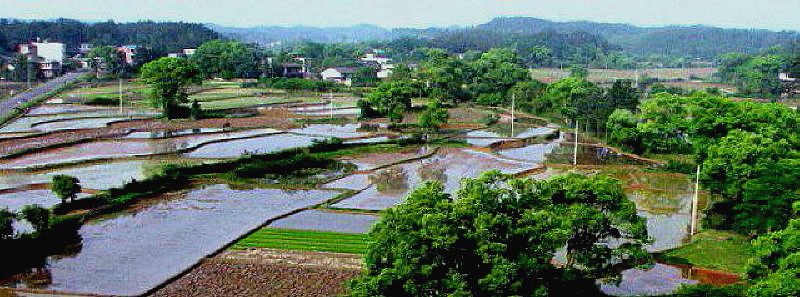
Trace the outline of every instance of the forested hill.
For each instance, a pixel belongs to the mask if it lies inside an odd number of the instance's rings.
[[[151,47],[157,51],[167,52],[176,51],[185,48],[195,48],[206,41],[219,38],[220,34],[200,24],[177,22],[157,22],[147,21],[132,23],[115,23],[111,21],[90,24],[68,19],[60,19],[52,21],[28,21],[8,19],[0,19],[0,48],[11,50],[16,44],[33,41],[37,38],[66,43],[69,48],[76,48],[82,43],[90,43],[104,45],[120,45],[133,44]]]
[[[496,18],[488,23],[477,26],[479,28],[506,33],[529,34],[551,31],[564,33],[581,31],[602,36],[612,43],[618,45],[627,53],[637,56],[645,56],[655,54],[671,56],[689,56],[707,58],[713,58],[723,53],[734,52],[756,52],[777,45],[785,45],[800,41],[800,34],[793,31],[786,31],[778,32],[766,30],[748,29],[725,29],[706,26],[675,26],[651,28],[645,28],[624,24],[599,23],[582,21],[576,22],[554,22],[536,18],[522,17]]]
[[[280,41],[284,42],[307,41],[326,43],[342,43],[361,42],[384,39],[388,37],[389,30],[373,25],[360,25],[349,27],[342,27],[322,28],[302,26],[290,27],[269,26],[246,28],[225,27],[212,24],[209,24],[208,27],[229,37],[249,42],[264,44]]]

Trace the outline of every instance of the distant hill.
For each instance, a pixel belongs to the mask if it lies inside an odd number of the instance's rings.
[[[789,31],[778,32],[756,29],[727,29],[705,26],[674,26],[650,28],[646,28],[625,24],[601,23],[583,21],[575,22],[556,22],[530,17],[515,17],[513,18],[496,18],[488,23],[476,26],[480,28],[507,33],[527,34],[551,31],[563,33],[581,31],[602,36],[612,43],[618,45],[627,53],[639,56],[658,54],[670,56],[690,56],[706,58],[713,58],[720,54],[730,52],[756,52],[775,45],[785,45],[800,42],[799,32]]]
[[[723,53],[732,52],[757,52],[773,46],[800,42],[800,35],[793,31],[779,32],[755,29],[725,29],[706,26],[673,26],[648,28],[625,24],[588,22],[590,21],[557,22],[531,17],[505,17],[494,19],[488,23],[466,28],[431,28],[425,29],[397,28],[390,30],[371,25],[335,28],[295,27],[273,27],[234,28],[209,25],[209,27],[226,36],[246,41],[264,44],[279,41],[287,42],[308,41],[327,43],[334,42],[358,42],[404,38],[412,37],[431,41],[433,46],[443,46],[454,50],[479,49],[486,47],[508,45],[508,36],[512,36],[518,42],[529,43],[526,38],[537,40],[550,39],[542,36],[569,36],[588,33],[584,38],[598,44],[608,42],[609,46],[600,46],[604,48],[614,47],[635,56],[662,55],[672,57],[695,57],[711,59]],[[440,41],[460,39],[460,46]],[[546,41],[541,45],[549,45]]]
[[[389,30],[373,25],[360,25],[349,27],[341,27],[321,28],[301,26],[291,27],[267,26],[259,27],[243,28],[225,27],[212,24],[207,24],[208,27],[228,37],[250,42],[262,44],[267,44],[279,41],[285,42],[306,41],[325,43],[347,43],[362,42],[376,40],[380,40],[388,38]]]

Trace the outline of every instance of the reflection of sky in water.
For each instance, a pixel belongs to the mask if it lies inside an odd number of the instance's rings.
[[[148,161],[125,161],[119,162],[85,165],[78,167],[54,170],[43,173],[26,174],[22,173],[10,174],[0,173],[0,188],[12,188],[30,184],[35,184],[50,183],[54,175],[64,174],[78,177],[83,188],[102,190],[120,186],[133,179],[142,180],[145,176],[145,167]]]
[[[655,264],[652,268],[646,269],[629,269],[622,272],[622,282],[618,285],[601,283],[600,288],[604,293],[616,296],[638,296],[661,295],[668,294],[675,291],[683,284],[695,284],[697,281],[687,279],[683,275],[684,273],[682,269],[676,267],[660,264]]]
[[[43,288],[58,291],[109,295],[139,295],[165,281],[172,276],[189,267],[209,253],[219,248],[258,226],[268,219],[296,209],[320,203],[334,197],[336,193],[320,191],[298,191],[288,192],[278,189],[231,190],[227,185],[215,185],[189,192],[185,197],[148,204],[134,212],[127,211],[88,222],[78,231],[83,238],[81,251],[74,255],[63,257],[49,257],[47,266],[52,274],[52,283]]]
[[[332,124],[305,124],[303,128],[290,129],[288,132],[319,136],[343,138],[350,138],[363,137],[369,135],[369,131],[363,131],[368,129],[362,129],[362,126],[368,125],[370,124],[353,123],[340,125]]]
[[[270,228],[292,229],[311,230],[336,232],[351,233],[367,233],[374,224],[378,221],[379,217],[376,215],[330,212],[315,210],[308,210],[277,221],[269,225]]]
[[[183,155],[189,158],[235,158],[247,152],[256,153],[269,153],[291,148],[306,147],[311,145],[313,139],[325,139],[320,137],[312,137],[299,135],[283,134],[235,140],[205,145],[191,152]]]
[[[0,209],[5,208],[14,211],[20,211],[26,205],[30,205],[37,204],[44,207],[49,208],[61,202],[60,198],[58,197],[48,189],[49,190],[27,190],[16,192],[0,194]],[[86,197],[89,194],[79,193],[78,198]]]
[[[337,207],[363,209],[385,209],[404,201],[408,193],[424,181],[431,180],[437,180],[443,183],[447,192],[454,193],[460,186],[461,178],[473,178],[488,170],[496,169],[502,172],[512,174],[535,168],[537,165],[529,163],[498,158],[492,154],[470,150],[452,150],[441,152],[435,156],[430,158],[399,165],[373,173],[368,179],[373,185],[363,191],[333,206]],[[333,184],[340,186],[349,186],[362,181],[363,177],[358,176],[348,180],[341,180]]]

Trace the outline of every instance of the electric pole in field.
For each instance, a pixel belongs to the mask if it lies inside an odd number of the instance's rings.
[[[693,195],[690,227],[690,235],[694,235],[697,231],[697,225],[699,217],[699,211],[698,213],[699,203],[699,180],[701,167],[702,166],[698,165],[696,175],[695,186],[694,197]]]
[[[515,113],[515,94],[512,94],[511,114],[511,136],[512,138],[515,136],[514,131]]]
[[[573,165],[576,166],[577,164],[577,157],[578,143],[579,123],[576,119],[575,126],[575,135],[574,144],[573,161]]]
[[[122,78],[120,73],[119,82],[119,112],[121,116],[124,115],[123,104],[123,97],[122,82]]]

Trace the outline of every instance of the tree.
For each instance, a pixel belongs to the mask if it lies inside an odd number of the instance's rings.
[[[50,225],[50,210],[39,205],[26,205],[21,212],[22,218],[30,222],[36,231],[36,232],[41,233],[49,229]]]
[[[616,80],[610,89],[608,89],[605,95],[609,103],[611,110],[621,108],[632,110],[635,110],[639,102],[639,95],[636,88],[631,86],[632,82],[629,80]]]
[[[254,49],[241,42],[237,41],[212,40],[202,44],[189,59],[196,64],[201,71],[204,77],[209,77],[218,76],[224,78],[257,78],[261,73],[256,53]]]
[[[571,67],[570,68],[570,77],[576,78],[580,78],[584,79],[588,78],[589,74],[589,70],[581,66],[575,65]]]
[[[188,96],[185,89],[190,85],[202,83],[202,79],[199,71],[194,64],[184,59],[164,57],[146,64],[141,68],[141,75],[145,82],[152,85],[154,89],[154,94],[156,102],[162,107],[164,117],[169,118],[173,118],[175,113],[171,111],[180,103],[186,102]]]
[[[419,117],[418,121],[418,125],[423,128],[427,130],[437,130],[439,126],[447,122],[449,115],[446,109],[443,108],[441,103],[437,101],[433,101],[428,104],[425,109]]]
[[[493,170],[476,179],[462,179],[462,188],[453,196],[444,192],[440,182],[425,183],[409,195],[405,203],[387,210],[383,218],[369,233],[373,241],[365,258],[367,271],[351,283],[349,296],[539,296],[567,294],[586,296],[576,280],[619,273],[615,266],[644,256],[641,244],[647,241],[644,220],[637,216],[633,203],[625,198],[617,181],[603,176],[589,177],[573,174],[546,180],[513,180]],[[555,252],[565,246],[569,260],[562,268],[551,264]],[[603,243],[615,237],[623,244],[613,247]],[[589,290],[597,290],[593,280],[588,280]]]
[[[418,86],[410,82],[402,81],[400,82],[389,82],[383,83],[374,89],[367,95],[366,100],[370,103],[370,107],[374,109],[378,113],[385,116],[392,115],[400,115],[411,107],[411,98],[415,97],[420,92]]]
[[[748,262],[748,275],[753,281],[747,292],[749,297],[779,297],[800,296],[800,240],[800,219],[795,219],[789,222],[788,227],[782,230],[762,235],[753,241],[753,249],[755,256]]]
[[[728,200],[711,210],[720,210],[727,215],[728,220],[721,225],[743,233],[768,231],[783,228],[791,217],[791,212],[787,211],[798,198],[799,187],[796,181],[800,179],[800,159],[786,139],[776,139],[759,134],[734,129],[727,135],[706,148],[702,164],[701,180],[712,193],[720,194]],[[730,207],[730,210],[721,210],[725,207]]]
[[[16,217],[16,214],[12,212],[5,208],[1,208],[0,211],[0,239],[8,239],[13,237],[14,233],[13,221]]]
[[[70,200],[74,201],[78,194],[81,190],[81,186],[78,179],[72,176],[66,175],[55,175],[52,179],[51,189],[56,195],[62,199],[62,203],[66,203]]]
[[[106,73],[113,73],[118,74],[123,72],[125,68],[124,59],[124,54],[112,46],[99,46],[91,49],[87,56],[91,59],[91,66],[99,73],[101,70]]]
[[[597,100],[602,94],[602,90],[593,83],[581,78],[570,77],[562,79],[548,86],[546,95],[552,106],[559,113],[563,116],[569,119],[587,119],[588,112],[587,108],[589,104]]]
[[[535,113],[543,113],[551,107],[545,97],[545,94],[547,89],[547,85],[539,81],[533,80],[532,81],[520,82],[516,84],[508,91],[509,95],[507,97],[514,96],[517,105],[529,111],[533,111]]]

